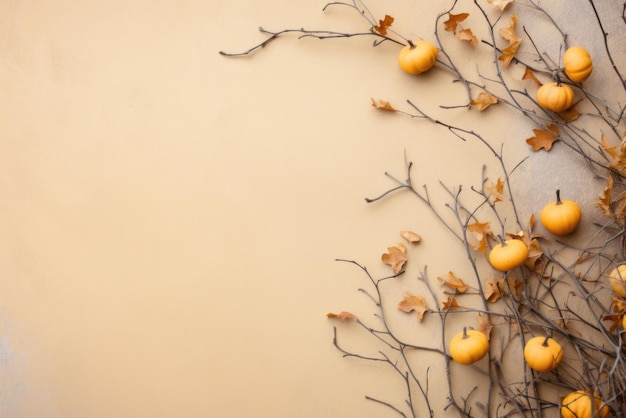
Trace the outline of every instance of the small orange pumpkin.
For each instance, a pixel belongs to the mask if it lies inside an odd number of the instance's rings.
[[[572,106],[574,99],[574,92],[571,87],[565,84],[561,84],[556,82],[552,82],[543,85],[538,89],[536,99],[539,105],[545,109],[557,112],[561,112]]]
[[[527,245],[519,239],[509,239],[497,244],[490,252],[488,258],[492,267],[497,270],[503,272],[509,271],[524,264],[528,258],[529,252]]]
[[[592,72],[593,68],[593,64],[590,55],[583,47],[576,46],[568,48],[563,57],[564,70],[569,79],[575,82],[581,82],[586,80]]]
[[[560,190],[556,190],[556,201],[547,204],[542,210],[540,214],[540,219],[543,226],[550,232],[556,235],[566,235],[575,231],[581,221],[582,213],[581,209],[576,202],[569,200],[561,200],[560,195]]]
[[[603,401],[599,394],[581,390],[572,392],[564,397],[561,403],[561,416],[564,418],[590,418],[594,417],[599,418],[605,418],[608,416],[610,409],[608,405],[605,405],[600,408],[603,403]]]
[[[450,354],[453,359],[459,363],[466,365],[471,364],[483,358],[489,350],[489,341],[486,335],[482,332],[464,327],[463,331],[455,335],[450,342]]]
[[[413,42],[409,40],[407,45],[401,49],[398,58],[398,62],[402,70],[410,74],[419,74],[428,71],[435,63],[439,51],[437,47],[428,41],[420,40]]]
[[[561,361],[563,356],[563,352],[560,344],[555,340],[548,336],[548,337],[537,336],[528,340],[524,348],[524,357],[528,366],[532,369],[541,372],[548,372],[557,368]]]

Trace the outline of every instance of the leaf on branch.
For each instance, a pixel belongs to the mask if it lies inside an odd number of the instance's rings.
[[[477,313],[477,321],[478,323],[476,329],[477,330],[483,333],[487,336],[488,339],[490,339],[490,334],[493,328],[493,326],[490,321],[489,316],[488,314],[480,313],[481,312]]]
[[[460,31],[459,30],[458,37],[459,39],[464,40],[470,42],[473,46],[477,46],[478,44],[478,40],[474,34],[472,33],[471,29],[467,28],[469,29],[464,29]]]
[[[349,312],[345,311],[342,311],[336,314],[334,313],[328,313],[325,315],[329,318],[334,318],[342,320],[350,320],[355,318],[355,316]]]
[[[559,131],[557,126],[553,124],[548,125],[548,130],[538,129],[532,129],[536,136],[526,139],[526,143],[532,146],[533,150],[537,151],[543,148],[548,152],[552,147],[553,143],[559,139],[558,137]]]
[[[519,278],[508,276],[506,281],[501,277],[496,277],[492,280],[487,280],[484,287],[484,298],[489,302],[495,302],[504,295],[510,292],[511,296],[519,296],[523,290],[523,283]]]
[[[491,185],[487,186],[486,185],[486,190],[490,193],[490,197],[493,201],[494,203],[498,202],[503,201],[504,189],[504,182],[502,178],[498,178],[498,179],[495,183],[491,183]]]
[[[577,102],[571,106],[567,109],[561,112],[559,112],[559,114],[566,122],[570,122],[574,121],[579,118],[581,113],[578,110],[576,106],[577,106],[578,102]]]
[[[488,280],[485,282],[484,291],[484,298],[489,302],[496,302],[502,295],[500,289],[496,280],[501,278],[497,278],[492,281]]]
[[[390,103],[390,102],[383,100],[376,100],[372,98],[371,97],[372,105],[372,106],[378,109],[395,112],[397,111]]]
[[[442,304],[442,311],[447,311],[457,309],[464,309],[465,307],[459,305],[454,297],[448,296],[447,300],[443,301]]]
[[[381,258],[384,264],[389,264],[392,268],[394,273],[397,273],[401,271],[407,260],[406,251],[406,247],[401,242],[395,246],[391,247],[388,247],[388,253],[384,253]]]
[[[373,27],[375,31],[384,36],[385,35],[387,34],[387,30],[392,24],[394,20],[395,19],[391,16],[387,15],[386,14],[383,20],[379,20],[379,25]]]
[[[619,325],[623,318],[624,314],[626,311],[626,302],[614,296],[612,306],[612,310],[615,314],[608,314],[603,316],[602,319],[606,321],[611,321],[611,325],[609,328],[610,332],[614,331]]]
[[[538,271],[543,270],[543,265],[539,264],[543,259],[543,251],[540,246],[538,239],[532,239],[527,243],[529,250],[529,254],[525,264],[531,271]]]
[[[522,80],[526,80],[528,79],[534,81],[540,88],[543,84],[534,74],[534,73],[530,68],[526,67],[524,74],[522,77]]]
[[[439,282],[444,284],[444,285],[449,287],[454,290],[458,291],[460,293],[464,293],[468,290],[468,286],[464,283],[462,279],[456,277],[452,271],[450,271],[447,277],[443,278],[442,277],[438,277]]]
[[[409,292],[404,292],[404,299],[398,303],[398,308],[407,313],[415,311],[418,317],[419,321],[422,321],[424,315],[429,309],[426,304],[424,298],[418,295],[414,295]]]
[[[445,31],[448,31],[453,33],[456,34],[457,27],[459,23],[465,20],[469,15],[469,13],[465,13],[455,14],[448,13],[449,17],[444,23],[445,27]]]
[[[470,101],[470,105],[477,106],[479,111],[483,111],[493,104],[498,103],[498,98],[490,94],[485,92],[481,92],[476,98]]]
[[[614,215],[611,206],[611,194],[613,186],[613,177],[609,176],[607,184],[604,188],[602,193],[599,194],[599,201],[595,203],[600,209],[602,213],[610,217]]]
[[[421,236],[416,233],[412,231],[403,231],[402,230],[401,235],[405,240],[411,244],[418,244],[421,240]]]
[[[478,243],[467,243],[470,247],[483,253],[486,253],[487,245],[487,239],[494,236],[490,228],[490,223],[488,222],[483,223],[479,222],[475,222],[467,225],[467,231],[470,232],[473,237]]]
[[[612,161],[610,161],[609,166],[617,171],[621,174],[626,174],[626,135],[622,140],[618,146],[611,146],[605,136],[601,134],[601,141],[603,150],[610,156],[612,157]]]
[[[507,6],[511,3],[513,3],[514,0],[487,0],[488,2],[489,3],[494,5],[495,6],[499,7],[501,11],[504,11]]]
[[[505,48],[502,49],[502,54],[498,58],[498,60],[503,61],[505,68],[509,67],[510,63],[515,56],[519,47],[521,43],[521,38],[517,37],[515,33],[515,29],[517,21],[517,16],[512,14],[511,19],[511,23],[509,27],[503,28],[500,29],[500,34],[502,38],[509,41],[509,45]]]

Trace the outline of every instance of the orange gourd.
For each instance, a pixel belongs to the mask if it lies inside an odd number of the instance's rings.
[[[416,42],[408,41],[408,45],[402,48],[398,56],[398,62],[402,70],[410,74],[419,74],[427,71],[435,64],[438,53],[438,48],[430,42],[424,40],[420,40]]]
[[[556,201],[548,204],[543,208],[540,214],[540,219],[543,226],[550,232],[556,235],[566,235],[575,231],[581,221],[582,213],[581,209],[576,202],[569,200],[561,200],[559,189],[556,192]]]
[[[533,370],[541,372],[548,372],[557,368],[562,359],[563,353],[560,344],[555,340],[549,337],[536,336],[538,337],[531,338],[525,345],[523,354],[527,364]]]
[[[575,82],[581,82],[586,80],[591,75],[593,68],[593,64],[589,53],[584,49],[578,46],[573,46],[566,51],[563,57],[564,70],[569,79]]]
[[[566,395],[561,402],[561,416],[564,418],[605,418],[608,416],[610,409],[607,405],[603,405],[603,401],[599,394],[586,391],[579,390]]]
[[[622,297],[626,297],[626,282],[625,284],[626,276],[626,263],[625,265],[621,265],[611,271],[609,275],[609,282],[613,292]]]
[[[496,245],[490,252],[488,258],[492,267],[497,270],[503,272],[509,271],[524,264],[528,258],[529,252],[527,245],[520,240],[514,239],[509,239]]]
[[[463,331],[455,335],[450,342],[450,354],[453,359],[459,363],[466,365],[471,364],[483,358],[489,350],[489,340],[483,332],[476,330],[464,328]]]
[[[545,109],[557,112],[561,112],[571,107],[574,101],[574,92],[571,87],[565,84],[561,84],[556,82],[552,82],[543,85],[538,89],[536,99],[539,105]]]

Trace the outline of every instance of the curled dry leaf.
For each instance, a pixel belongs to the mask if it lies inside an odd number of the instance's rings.
[[[458,291],[460,293],[464,293],[468,290],[468,286],[463,282],[463,280],[455,276],[453,272],[450,271],[447,277],[438,277],[439,282],[444,284],[444,285],[449,287],[454,290]]]
[[[336,314],[334,313],[328,313],[325,315],[329,318],[335,318],[343,320],[350,320],[355,318],[355,316],[349,312],[345,311],[342,311]]]
[[[398,303],[398,308],[407,313],[415,311],[417,315],[419,320],[422,321],[424,315],[429,309],[426,304],[424,298],[418,295],[414,295],[409,292],[404,292],[404,299]]]
[[[471,233],[471,237],[472,236],[476,242],[474,243],[468,243],[470,247],[483,253],[486,253],[487,245],[487,241],[489,237],[493,237],[493,233],[490,229],[490,223],[488,222],[480,223],[482,222],[475,222],[467,225],[467,231]]]
[[[570,122],[574,121],[580,117],[580,113],[577,108],[578,101],[571,106],[567,109],[561,112],[559,112],[559,115],[563,118],[565,122]]]
[[[383,263],[387,264],[391,266],[394,273],[397,273],[401,271],[407,260],[406,251],[406,247],[401,242],[395,246],[391,247],[388,247],[388,252],[383,254],[381,258]]]
[[[462,309],[466,308],[460,305],[459,305],[454,297],[448,296],[447,300],[443,301],[442,304],[442,311],[447,311],[457,309]]]
[[[600,209],[602,213],[610,217],[614,215],[611,206],[611,195],[614,179],[613,181],[612,175],[608,177],[607,185],[604,187],[603,192],[599,194],[599,201],[595,203]]]
[[[546,128],[549,130],[537,129],[533,129],[535,136],[526,139],[526,143],[532,146],[533,150],[537,151],[543,148],[547,151],[550,151],[554,142],[558,140],[559,131],[557,125],[551,124]]]
[[[502,38],[509,41],[509,45],[505,48],[502,49],[502,54],[498,58],[498,60],[503,61],[505,68],[509,67],[510,63],[515,56],[519,47],[521,43],[521,38],[517,37],[515,33],[515,29],[517,22],[517,16],[512,14],[510,22],[511,22],[509,27],[503,28],[500,29],[500,34]]]
[[[615,297],[613,298],[612,309],[614,313],[605,315],[601,318],[605,321],[611,321],[611,325],[609,327],[610,332],[614,331],[619,325],[622,320],[624,315],[626,311],[626,302],[619,298]]]
[[[487,280],[483,288],[484,292],[483,297],[489,302],[495,302],[510,290],[512,296],[519,296],[523,290],[523,283],[519,278],[508,276],[506,284],[503,277],[496,277],[492,280]]]
[[[530,68],[526,67],[524,74],[522,77],[522,80],[524,80],[528,79],[533,81],[538,85],[536,86],[541,87],[543,85],[539,79],[535,76],[533,71]]]
[[[498,98],[490,94],[485,92],[480,92],[476,98],[470,101],[470,105],[477,107],[479,111],[483,111],[492,105],[498,103]]]
[[[411,244],[418,244],[421,240],[421,236],[416,233],[412,231],[403,231],[402,230],[401,235],[405,240]]]
[[[390,103],[390,102],[383,100],[378,100],[371,98],[372,104],[372,106],[378,109],[383,110],[395,112],[397,111]]]
[[[490,197],[494,203],[499,202],[503,200],[504,190],[504,182],[502,178],[498,178],[498,180],[494,183],[490,183],[492,185],[486,186],[486,190],[490,193]]]
[[[458,32],[458,38],[462,40],[468,41],[471,45],[476,46],[478,45],[478,41],[476,37],[472,32],[471,29],[467,28],[469,29],[464,29]]]
[[[387,15],[386,14],[383,20],[379,20],[379,25],[373,27],[373,29],[377,32],[382,35],[386,35],[387,34],[387,30],[392,24],[394,20],[395,19],[391,16]]]
[[[501,11],[504,11],[507,6],[512,3],[513,3],[514,0],[487,0],[488,2],[489,3],[494,5],[495,6],[499,7]]]
[[[617,171],[621,174],[626,174],[626,136],[622,139],[619,145],[615,146],[611,146],[605,136],[601,134],[601,141],[603,150],[611,157],[611,162],[610,160],[609,166]]]
[[[477,313],[477,325],[476,330],[482,332],[486,335],[489,340],[490,338],[490,334],[493,328],[493,326],[490,321],[489,316],[488,314],[480,313],[481,312]]]

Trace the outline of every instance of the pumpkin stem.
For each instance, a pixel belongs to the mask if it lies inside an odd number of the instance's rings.
[[[550,336],[546,336],[546,337],[542,344],[544,347],[548,347],[549,345],[548,346],[548,341],[550,338]]]
[[[412,50],[413,49],[415,48],[414,42],[413,44],[412,40],[407,40],[408,44]]]
[[[562,203],[560,196],[560,191],[558,188],[556,191],[556,205],[561,205]]]
[[[467,333],[467,328],[465,325],[463,329],[463,334],[462,339],[466,339],[470,337],[469,336]]]

